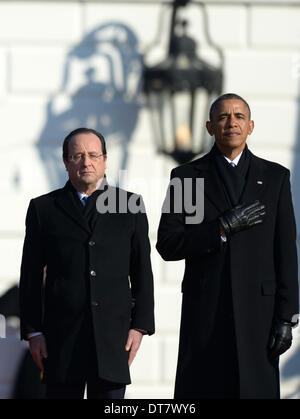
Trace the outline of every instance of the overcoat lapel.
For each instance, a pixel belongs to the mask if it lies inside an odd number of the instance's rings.
[[[101,194],[111,190],[113,191],[113,189],[108,183],[105,176],[98,190],[94,192],[92,196],[88,200],[85,216],[86,217],[91,220],[90,224],[91,228],[92,237],[97,235],[99,242],[99,236],[101,241],[103,239],[106,226],[108,235],[110,230],[111,232],[112,226],[108,223],[112,220],[109,212],[102,213],[97,210],[97,199]],[[109,196],[109,191],[106,195]],[[101,231],[101,234],[96,235]]]
[[[109,234],[109,232],[112,226],[109,225],[110,217],[110,216],[109,212],[103,213],[99,213],[96,206],[96,201],[98,200],[94,200],[93,204],[93,208],[89,208],[89,212],[93,211],[92,218],[92,226],[91,231],[92,235],[91,238],[96,236],[99,238],[96,240],[100,241],[104,240],[106,228],[107,226],[107,234]],[[96,196],[98,197],[103,191],[99,191],[101,192]],[[101,235],[100,233],[101,230]]]
[[[223,212],[229,208],[229,203],[225,193],[225,190],[219,175],[215,164],[211,160],[209,169],[204,176],[204,192],[206,196],[214,205],[221,214]]]
[[[75,223],[85,230],[88,234],[94,233],[97,227],[98,232],[103,226],[103,222],[107,222],[109,214],[101,214],[97,212],[96,205],[97,197],[106,190],[109,186],[105,178],[100,187],[95,196],[91,196],[87,202],[87,204],[85,212],[81,211],[81,209],[75,201],[74,192],[71,187],[69,181],[66,183],[65,187],[61,190],[61,194],[57,197],[56,202],[59,207],[70,217],[72,218]],[[93,219],[90,226],[89,220],[92,216]]]
[[[255,156],[249,151],[250,155],[250,161],[249,170],[245,187],[243,192],[241,198],[240,202],[245,203],[251,203],[257,200],[261,197],[266,185],[265,167],[263,161],[259,159]]]
[[[205,163],[202,163],[201,166],[195,166],[196,173],[196,177],[204,178],[204,193],[206,197],[216,208],[219,212],[223,212],[230,207],[228,202],[222,182],[218,173],[216,165],[214,161],[215,156],[214,153],[210,152],[207,157],[208,157]]]
[[[56,199],[57,204],[71,219],[85,231],[88,233],[92,233],[88,223],[87,219],[84,215],[80,208],[76,205],[75,198],[72,191],[67,182],[67,183],[59,195]]]
[[[206,197],[215,207],[221,213],[227,210],[230,206],[215,163],[216,154],[212,151],[207,156],[207,160],[200,165],[195,165],[196,177],[204,177],[204,193]],[[251,203],[258,199],[262,194],[265,188],[266,184],[265,167],[263,161],[255,156],[248,150],[250,158],[249,170],[245,186],[240,201],[242,203]]]

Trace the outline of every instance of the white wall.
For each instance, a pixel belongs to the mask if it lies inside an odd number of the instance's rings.
[[[155,249],[156,234],[160,209],[171,169],[176,163],[156,154],[144,98],[140,95],[141,55],[147,51],[146,62],[152,65],[164,57],[168,38],[170,11],[157,2],[140,2],[18,1],[0,1],[0,104],[2,173],[0,184],[2,199],[0,223],[0,292],[2,293],[18,280],[24,230],[24,220],[29,199],[62,185],[66,177],[60,160],[62,139],[71,130],[82,124],[97,128],[104,133],[108,140],[109,162],[108,176],[114,179],[123,161],[128,171],[128,180],[133,189],[144,194],[149,215],[151,240],[153,245],[152,258],[156,290],[156,322],[157,332],[152,338],[146,337],[132,369],[133,384],[128,388],[127,396],[134,398],[172,398],[176,364],[181,295],[180,288],[184,263],[163,263]],[[260,156],[283,164],[292,170],[297,218],[299,220],[298,164],[299,146],[300,6],[282,1],[260,4],[256,1],[249,5],[238,0],[234,3],[204,1],[211,38],[224,52],[225,91],[237,92],[250,102],[256,129],[249,140],[250,149]],[[300,346],[294,345],[293,350],[283,357],[282,392],[284,397],[300,397]],[[199,42],[199,53],[218,64],[218,56],[208,45],[203,28],[203,9],[195,3],[184,11],[190,22],[190,34]],[[156,46],[150,47],[156,40],[159,27],[158,21],[162,24],[161,38]],[[295,343],[300,343],[296,332]]]

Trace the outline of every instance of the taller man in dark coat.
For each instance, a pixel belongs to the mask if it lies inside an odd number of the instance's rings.
[[[290,189],[289,171],[280,165],[254,156],[247,148],[246,141],[254,127],[248,104],[239,95],[227,94],[217,99],[211,107],[207,130],[216,139],[212,150],[203,157],[174,169],[171,174],[171,181],[159,227],[157,249],[165,261],[185,260],[185,271],[182,287],[183,298],[178,361],[175,390],[175,398],[279,398],[279,356],[290,347],[292,339],[292,326],[297,323],[298,297],[296,236],[295,222]],[[201,208],[198,178],[204,178],[204,212],[202,221],[192,222],[191,204],[186,211],[184,203],[192,201],[195,209]],[[182,182],[183,192],[176,185],[173,181],[178,179]],[[181,199],[183,203],[181,211],[178,203]],[[188,178],[192,181],[184,183]]]
[[[148,236],[148,224],[141,197],[108,185],[105,176],[107,157],[104,137],[92,129],[80,128],[68,134],[63,145],[63,159],[70,178],[63,188],[31,200],[27,214],[20,283],[21,338],[29,340],[30,350],[34,360],[43,372],[48,398],[83,398],[86,381],[88,398],[123,398],[126,384],[130,383],[129,367],[139,347],[143,334],[154,334],[153,280],[150,259],[150,246]]]

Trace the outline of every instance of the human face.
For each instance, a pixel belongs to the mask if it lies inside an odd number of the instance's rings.
[[[243,101],[236,99],[228,99],[221,102],[217,107],[212,116],[211,120],[205,124],[210,135],[215,137],[216,144],[222,153],[233,160],[244,148],[249,134],[250,136],[254,128],[254,122],[250,118],[249,111],[246,105]]]
[[[99,138],[94,133],[81,133],[73,137],[68,145],[68,160],[63,161],[68,172],[70,181],[75,188],[80,192],[85,193],[91,193],[96,190],[105,174],[107,159],[107,155],[103,156],[102,153],[102,145]],[[78,153],[84,154],[84,158],[77,163],[71,160],[71,156]],[[92,153],[98,155],[102,155],[96,161],[92,161],[88,155]]]

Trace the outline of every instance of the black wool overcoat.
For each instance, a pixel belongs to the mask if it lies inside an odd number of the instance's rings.
[[[289,171],[281,165],[258,158],[250,152],[250,161],[246,183],[240,202],[251,203],[259,199],[266,207],[266,215],[263,223],[228,237],[226,244],[221,241],[218,216],[230,207],[224,188],[215,164],[215,155],[212,151],[203,157],[174,169],[171,174],[172,179],[179,178],[183,184],[184,179],[191,178],[195,188],[196,178],[204,178],[204,220],[197,224],[187,224],[185,209],[177,213],[171,211],[162,214],[158,232],[157,250],[165,261],[185,260],[185,270],[182,286],[182,310],[178,361],[175,390],[175,398],[206,398],[221,397],[226,390],[226,380],[230,374],[231,355],[225,346],[227,338],[226,321],[220,317],[218,304],[225,277],[229,277],[229,288],[232,299],[232,322],[235,331],[231,336],[235,340],[238,381],[238,398],[279,398],[279,385],[278,362],[270,361],[268,355],[268,344],[272,326],[277,319],[291,321],[294,315],[298,313],[298,292],[296,238],[295,222],[290,189]],[[216,345],[214,340],[216,328],[220,336]],[[224,276],[224,263],[226,267]]]
[[[67,181],[65,187],[31,200],[27,214],[20,283],[21,337],[25,340],[28,333],[40,331],[45,335],[48,353],[48,357],[45,361],[44,382],[67,382],[71,376],[76,376],[76,368],[80,369],[80,362],[84,362],[79,349],[85,344],[86,334],[86,327],[91,327],[96,348],[98,375],[105,380],[127,384],[131,382],[128,364],[128,353],[125,349],[129,328],[136,328],[145,331],[150,335],[154,333],[154,312],[153,281],[150,257],[150,248],[147,217],[144,211],[134,213],[122,210],[102,213],[95,210],[93,227],[75,202],[74,192]],[[130,199],[139,197],[118,188],[108,186],[108,190],[128,203]],[[79,363],[70,366],[71,360],[77,353]]]

